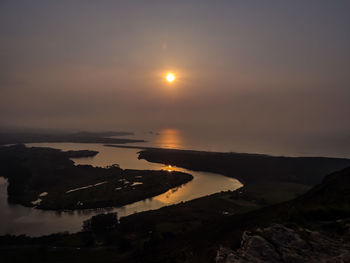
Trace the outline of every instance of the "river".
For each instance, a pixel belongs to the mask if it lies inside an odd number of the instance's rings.
[[[95,157],[71,159],[77,164],[86,164],[103,167],[108,165],[119,164],[121,168],[156,170],[163,169],[181,171],[189,173],[193,175],[193,180],[179,187],[174,188],[160,195],[124,206],[118,208],[72,211],[66,212],[44,211],[19,205],[11,205],[7,203],[7,180],[0,176],[0,216],[1,220],[0,229],[0,235],[7,234],[26,234],[32,236],[37,236],[66,231],[72,232],[76,232],[81,229],[83,221],[98,213],[111,212],[117,212],[119,217],[126,216],[138,212],[155,209],[168,205],[170,205],[208,195],[221,191],[234,190],[242,186],[238,180],[213,173],[191,171],[181,168],[152,163],[138,159],[137,149],[133,149],[106,147],[100,144],[57,143],[33,143],[26,146],[49,147],[65,150],[94,150],[100,152]]]

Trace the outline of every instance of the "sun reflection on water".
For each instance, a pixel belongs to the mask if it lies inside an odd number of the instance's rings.
[[[166,166],[164,170],[169,171],[167,172],[171,172],[175,170],[171,165],[167,165],[169,166]]]
[[[155,144],[156,143],[159,147],[164,148],[183,148],[183,146],[184,142],[180,131],[176,129],[165,129],[160,131],[159,136],[157,136]]]
[[[166,205],[169,204],[177,203],[181,201],[182,201],[183,196],[186,196],[186,191],[185,187],[181,187],[184,185],[182,185],[171,189],[164,193],[153,198],[156,200],[157,200]]]

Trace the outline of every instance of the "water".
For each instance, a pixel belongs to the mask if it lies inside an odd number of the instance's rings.
[[[115,164],[119,164],[121,168],[146,169],[168,169],[186,172],[192,174],[194,179],[188,183],[179,187],[174,188],[162,194],[155,197],[137,202],[118,208],[111,208],[107,210],[111,212],[118,212],[118,216],[126,216],[138,212],[154,209],[207,195],[226,190],[235,190],[243,185],[237,180],[216,174],[210,173],[189,171],[178,167],[171,167],[160,164],[150,163],[144,160],[137,160],[137,149],[130,149],[106,147],[99,144],[50,143],[38,143],[36,144],[29,144],[26,146],[50,147],[65,150],[95,150],[99,152],[97,156],[89,158],[72,159],[77,164],[90,164],[94,166],[105,166]],[[64,231],[75,232],[80,230],[83,221],[96,214],[106,211],[106,209],[63,212],[47,211],[24,207],[20,205],[9,205],[7,202],[7,182],[4,178],[0,177],[0,216],[1,220],[0,229],[0,234],[25,234],[33,236],[37,236]]]
[[[240,132],[233,127],[223,128],[216,127],[213,125],[209,127],[196,128],[176,128],[154,129],[150,131],[145,130],[141,131],[137,130],[131,138],[144,139],[148,141],[147,143],[137,143],[137,145],[165,148],[169,148],[199,150],[209,151],[228,152],[259,153],[280,156],[312,156],[335,157],[341,157],[350,158],[350,138],[349,133],[339,134],[307,134],[289,133],[285,134],[261,132],[261,131]]]

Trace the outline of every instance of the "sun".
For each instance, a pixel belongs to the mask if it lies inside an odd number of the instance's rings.
[[[168,73],[166,77],[166,80],[171,83],[172,82],[175,80],[175,76],[171,73]]]

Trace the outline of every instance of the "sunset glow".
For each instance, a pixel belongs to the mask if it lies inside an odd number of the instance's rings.
[[[167,81],[171,83],[172,82],[175,80],[175,76],[171,73],[168,73],[166,77]]]
[[[23,262],[46,258],[51,262],[74,257],[74,262],[174,262],[201,263],[219,262],[321,262],[350,261],[350,102],[350,0],[328,1],[313,0],[303,1],[215,1],[209,0],[165,1],[153,0],[143,1],[99,0],[52,1],[0,0],[0,170],[4,172],[0,176],[0,262]]]

